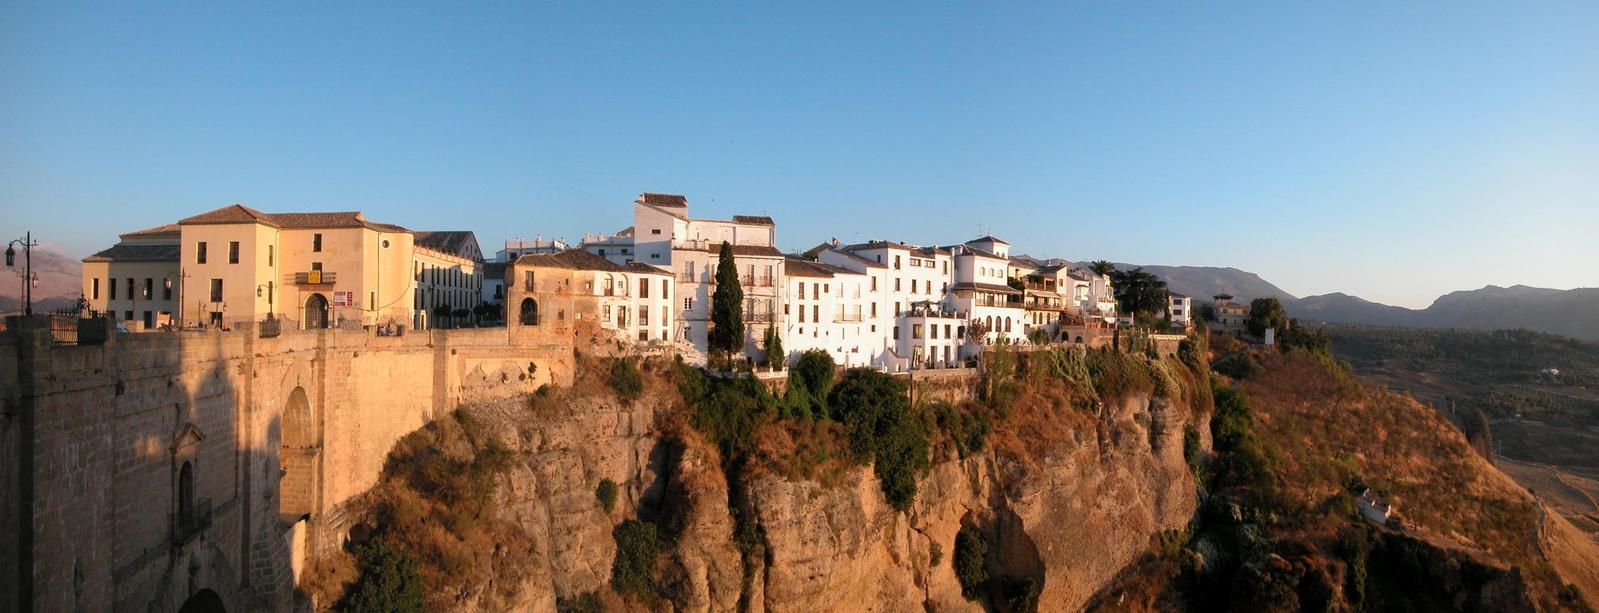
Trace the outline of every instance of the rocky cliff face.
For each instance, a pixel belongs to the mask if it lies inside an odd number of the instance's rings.
[[[849,467],[835,480],[792,480],[767,471],[744,470],[731,483],[715,448],[685,422],[674,387],[663,378],[646,377],[647,392],[632,404],[619,401],[607,390],[583,392],[584,384],[521,403],[469,407],[467,437],[446,436],[437,423],[420,433],[437,452],[467,459],[491,440],[514,457],[498,477],[479,541],[495,543],[486,563],[445,575],[429,571],[430,560],[421,555],[429,606],[448,609],[556,610],[558,601],[592,592],[613,605],[621,605],[608,586],[617,549],[612,530],[623,520],[640,516],[662,526],[665,546],[657,564],[660,599],[648,608],[699,611],[839,611],[982,610],[964,597],[951,565],[956,533],[965,525],[983,532],[990,544],[989,568],[992,575],[1033,581],[1040,610],[1075,610],[1148,548],[1155,533],[1184,526],[1195,510],[1195,483],[1183,456],[1184,428],[1195,420],[1188,408],[1144,392],[1107,406],[1065,435],[1030,441],[1026,456],[987,449],[961,460],[950,447],[939,448],[908,513],[889,506],[870,467]],[[391,492],[417,486],[392,473],[352,510],[383,530],[406,532],[393,518],[403,516],[377,501],[405,498]],[[353,562],[348,557],[324,562],[322,603],[331,603],[352,572],[327,568]],[[595,491],[606,478],[619,485],[618,501],[607,513]],[[756,526],[740,545],[740,517]]]
[[[756,576],[765,610],[816,610],[941,611],[982,610],[964,598],[949,561],[957,531],[965,524],[982,530],[995,549],[995,574],[1034,579],[1041,587],[1038,610],[1074,610],[1149,546],[1150,538],[1159,531],[1183,526],[1194,511],[1194,483],[1182,456],[1184,413],[1166,400],[1137,395],[1108,408],[1105,417],[1110,443],[1103,446],[1092,431],[1063,440],[1037,441],[1036,462],[1030,463],[990,452],[960,460],[946,456],[921,480],[918,498],[910,513],[898,513],[885,502],[868,469],[852,470],[844,486],[829,488],[812,481],[791,482],[775,476],[758,477],[749,487],[749,502],[765,531],[767,556]]]

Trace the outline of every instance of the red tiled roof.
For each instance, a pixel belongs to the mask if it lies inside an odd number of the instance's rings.
[[[129,262],[177,262],[180,258],[180,246],[175,244],[137,245],[124,245],[120,244],[84,258],[84,262],[116,261]]]
[[[255,209],[239,204],[235,204],[220,208],[183,219],[177,223],[182,224],[215,224],[238,223],[267,222],[267,215]]]
[[[161,235],[178,233],[180,229],[178,224],[174,223],[144,229],[118,235],[123,238],[131,238],[152,237]]]
[[[786,257],[781,251],[774,247],[768,246],[746,245],[730,245],[734,256],[784,257]],[[711,244],[707,247],[703,249],[688,249],[691,250],[700,250],[712,253],[719,253],[721,244],[717,244]]]
[[[638,201],[646,205],[667,207],[686,208],[687,206],[686,197],[682,195],[671,194],[651,193],[646,192],[640,194]]]
[[[414,235],[414,245],[442,253],[454,255],[471,260],[479,260],[483,257],[473,231],[416,231]]]
[[[518,267],[535,267],[614,272],[625,272],[626,268],[598,255],[592,253],[580,248],[576,248],[552,254],[530,254],[519,256],[513,264]]]
[[[775,223],[771,217],[766,216],[732,215],[732,221],[736,223],[759,225],[775,226]]]

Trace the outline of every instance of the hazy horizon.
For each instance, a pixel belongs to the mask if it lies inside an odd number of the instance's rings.
[[[803,249],[829,238],[951,244],[990,231],[1035,257],[1242,268],[1298,296],[1340,292],[1417,309],[1452,291],[1518,284],[1559,289],[1599,286],[1599,37],[1599,5],[1575,2],[1526,6],[1271,7],[1229,12],[1196,6],[866,7],[408,7],[368,13],[344,6],[229,7],[0,5],[0,106],[0,230],[8,241],[26,230],[77,258],[115,243],[116,235],[237,202],[268,211],[354,210],[414,229],[471,229],[490,254],[506,239],[612,232],[630,224],[632,197],[642,191],[683,193],[695,217],[771,214],[784,250]]]

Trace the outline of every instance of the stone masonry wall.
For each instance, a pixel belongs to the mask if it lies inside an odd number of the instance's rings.
[[[291,530],[302,516],[308,556],[340,546],[347,528],[339,514],[340,505],[375,484],[392,443],[465,400],[507,397],[532,391],[544,383],[570,384],[572,363],[571,343],[515,338],[504,329],[431,330],[394,338],[340,330],[287,331],[275,338],[260,338],[251,326],[231,332],[116,334],[104,345],[54,345],[37,320],[14,319],[0,340],[0,489],[8,508],[0,516],[0,610],[174,611],[200,590],[214,590],[229,610],[289,610],[293,605]],[[186,463],[193,474],[192,511],[180,510],[179,473]]]

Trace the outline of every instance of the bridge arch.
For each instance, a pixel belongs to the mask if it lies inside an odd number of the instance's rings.
[[[318,432],[316,414],[303,387],[296,386],[290,393],[280,424],[280,458],[282,473],[279,485],[279,515],[289,521],[314,513],[318,484],[318,468],[321,446]]]

